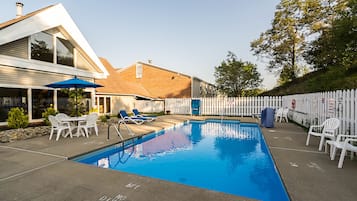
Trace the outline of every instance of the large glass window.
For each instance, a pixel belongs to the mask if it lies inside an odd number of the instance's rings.
[[[104,113],[104,97],[99,97],[99,113],[102,113],[100,114]]]
[[[62,113],[71,114],[72,111],[70,105],[69,96],[68,94],[61,90],[57,91],[57,110]]]
[[[110,97],[106,97],[106,113],[110,113],[111,109],[111,102]]]
[[[67,65],[70,66],[74,66],[73,57],[73,49],[74,49],[72,45],[69,41],[59,38],[57,38],[56,43],[57,62],[57,64]]]
[[[54,57],[53,36],[47,33],[43,32],[38,32],[40,33],[33,34],[31,37],[31,59],[35,59],[37,60],[49,62],[53,63],[54,61]]]
[[[0,86],[0,122],[5,122],[8,117],[8,113],[10,109],[15,107],[19,107],[24,109],[26,114],[27,114],[27,89],[6,88],[1,88]]]
[[[67,115],[71,115],[75,113],[75,106],[71,102],[67,91],[65,90],[61,90],[57,91],[57,108],[59,112],[69,114]],[[82,99],[79,105],[78,106],[78,110],[83,114],[88,113],[91,105],[91,93],[89,92],[83,92],[82,97]]]
[[[43,90],[33,89],[32,92],[32,119],[38,119],[42,118],[42,113],[49,107],[53,104],[53,90]]]

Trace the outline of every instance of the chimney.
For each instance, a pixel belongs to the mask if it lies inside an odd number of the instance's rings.
[[[16,2],[16,12],[17,10],[16,14],[16,18],[18,18],[22,16],[23,14],[23,8],[24,4],[20,2]]]

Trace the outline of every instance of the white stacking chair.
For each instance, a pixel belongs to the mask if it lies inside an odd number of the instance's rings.
[[[320,140],[319,147],[319,151],[321,151],[324,144],[326,138],[328,139],[335,140],[336,136],[335,137],[335,132],[338,128],[340,125],[340,120],[336,118],[330,118],[326,120],[320,125],[314,125],[310,126],[308,133],[306,142],[306,146],[310,145],[309,144],[310,136],[316,136],[321,138]]]
[[[280,123],[282,119],[285,118],[285,121],[288,122],[288,115],[289,109],[287,108],[285,108],[283,109],[282,118],[280,118]]]
[[[338,168],[342,168],[343,166],[344,159],[347,152],[347,151],[351,151],[351,158],[353,158],[354,152],[357,152],[357,145],[352,144],[355,142],[357,142],[357,135],[338,135],[336,139],[337,140],[329,140],[326,142],[326,146],[328,143],[330,146],[330,156],[331,160],[334,160],[336,155],[337,149],[341,149],[341,153],[338,165]]]
[[[62,122],[62,120],[64,120],[70,118],[70,116],[64,113],[57,113],[59,114],[55,114],[57,115],[55,116],[58,120]],[[71,128],[71,129],[75,129],[77,126],[76,124],[72,122],[67,122],[70,124]]]
[[[280,108],[276,110],[275,117],[275,118],[276,123],[279,119],[280,118],[281,119],[283,111],[283,108]]]
[[[66,114],[64,113],[58,113],[58,115],[57,113],[55,117],[59,120],[66,119],[70,117]]]
[[[57,134],[56,140],[57,142],[62,132],[68,130],[68,132],[71,138],[73,137],[72,135],[71,128],[69,122],[62,122],[58,120],[55,116],[51,115],[49,115],[48,118],[51,124],[51,130],[49,140],[51,140],[54,132],[55,132],[56,130]]]
[[[84,120],[78,123],[78,129],[81,133],[83,129],[87,138],[88,136],[89,138],[89,134],[92,128],[93,129],[94,129],[96,135],[98,136],[98,129],[97,124],[98,114],[96,113],[92,113],[88,115],[87,114],[85,122]]]
[[[275,119],[276,123],[279,119],[279,122],[282,122],[282,119],[285,119],[286,122],[288,122],[288,115],[287,117],[289,110],[288,108],[279,108],[276,112]]]

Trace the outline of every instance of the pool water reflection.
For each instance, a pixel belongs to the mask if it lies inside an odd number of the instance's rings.
[[[128,143],[123,146],[118,145],[98,151],[76,159],[74,160],[84,163],[102,167],[170,181],[188,185],[266,201],[280,201],[289,200],[288,196],[284,188],[263,138],[259,127],[255,124],[244,124],[237,121],[197,121],[188,123],[182,126],[163,131],[145,136],[133,143]]]

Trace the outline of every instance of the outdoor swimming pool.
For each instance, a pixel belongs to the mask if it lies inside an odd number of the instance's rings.
[[[150,177],[175,182],[183,184],[227,193],[265,201],[285,201],[289,199],[272,159],[258,125],[254,124],[239,123],[238,121],[230,121],[211,120],[207,121],[191,121],[180,126],[147,135],[133,142],[127,142],[123,145],[116,145],[73,159],[76,161],[104,168],[108,168],[116,170]]]

